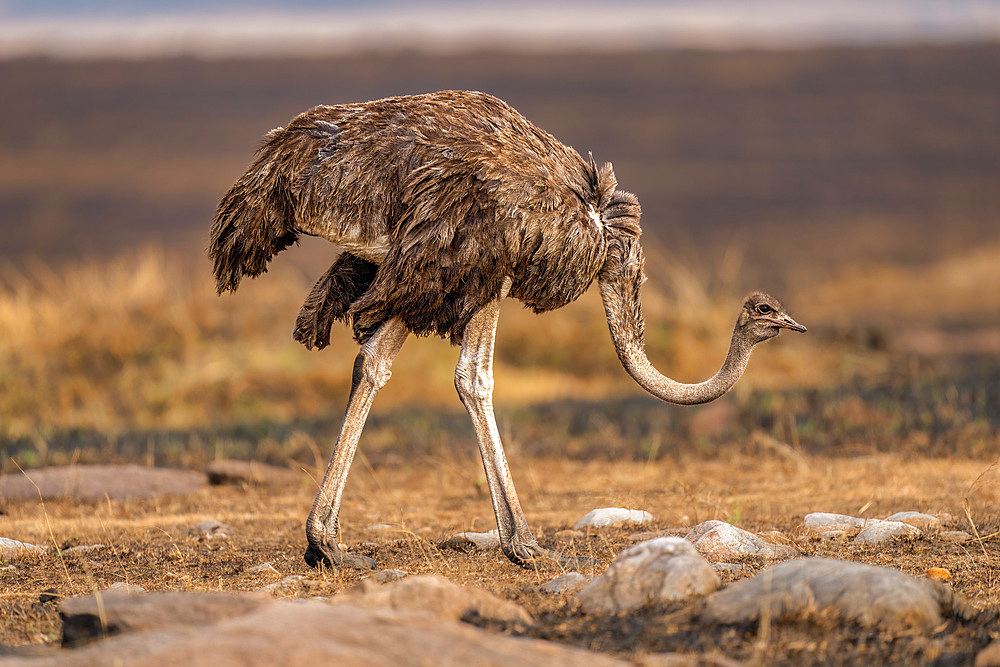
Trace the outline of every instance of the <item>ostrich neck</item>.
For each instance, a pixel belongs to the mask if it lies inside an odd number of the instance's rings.
[[[739,338],[735,332],[723,365],[714,376],[703,382],[691,384],[679,382],[663,375],[656,370],[646,356],[644,341],[644,323],[638,291],[638,286],[641,281],[641,263],[639,269],[640,274],[634,279],[624,276],[600,279],[599,284],[612,338],[619,358],[623,366],[636,382],[651,394],[670,403],[690,405],[709,402],[728,392],[746,370],[753,346]]]

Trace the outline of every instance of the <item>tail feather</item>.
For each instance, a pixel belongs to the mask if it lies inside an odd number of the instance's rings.
[[[281,130],[272,132],[248,171],[241,177],[220,202],[211,233],[209,256],[213,263],[218,292],[235,291],[244,275],[255,277],[266,271],[267,264],[274,255],[297,241],[298,235],[293,226],[295,200],[288,172],[289,161],[282,155]]]

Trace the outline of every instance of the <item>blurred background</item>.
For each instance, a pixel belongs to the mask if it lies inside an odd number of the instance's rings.
[[[423,2],[6,0],[0,11],[0,467],[122,458],[191,466],[222,455],[287,462],[317,461],[335,437],[347,396],[355,347],[346,329],[335,327],[333,347],[309,354],[289,337],[295,314],[310,287],[337,254],[331,245],[311,239],[277,257],[269,274],[224,297],[215,296],[204,250],[215,204],[248,164],[264,133],[309,107],[444,89],[477,89],[497,95],[567,144],[614,165],[620,186],[640,196],[649,281],[644,290],[650,356],[664,373],[688,382],[706,378],[721,364],[741,296],[758,287],[780,295],[810,334],[782,337],[760,349],[733,395],[703,408],[672,408],[645,397],[619,367],[595,293],[557,312],[535,317],[509,303],[499,325],[496,403],[508,449],[547,455],[650,460],[780,443],[808,452],[844,455],[891,449],[949,456],[996,457],[1000,434],[1000,1],[875,0],[820,3],[786,1],[556,2]],[[476,451],[451,379],[457,350],[434,338],[408,341],[377,404],[363,444],[373,462],[449,450]]]

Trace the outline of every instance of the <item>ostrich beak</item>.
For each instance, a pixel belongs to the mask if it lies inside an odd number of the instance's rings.
[[[783,314],[777,322],[778,326],[802,333],[807,332],[807,328],[793,320],[790,316]]]

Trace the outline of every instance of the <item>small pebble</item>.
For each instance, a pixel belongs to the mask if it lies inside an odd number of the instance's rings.
[[[641,524],[653,520],[653,516],[649,512],[623,508],[600,508],[588,512],[575,523],[574,529],[588,528],[597,528],[627,523]]]
[[[409,575],[408,571],[397,569],[387,569],[378,571],[371,575],[374,580],[381,584],[383,584],[401,579]]]
[[[939,581],[949,581],[952,577],[950,571],[944,568],[936,567],[932,567],[927,569],[925,573],[927,578]]]

